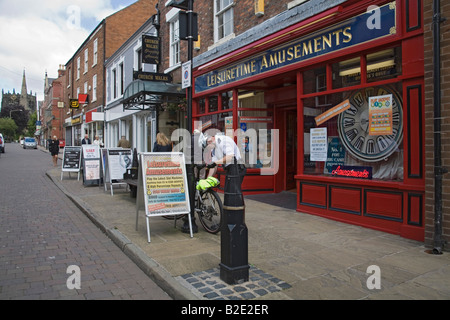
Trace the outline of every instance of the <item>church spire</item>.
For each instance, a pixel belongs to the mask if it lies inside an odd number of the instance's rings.
[[[26,77],[25,72],[25,68],[23,71],[23,76],[22,85],[21,94],[23,97],[27,97],[28,91],[27,93]]]
[[[30,109],[28,98],[27,88],[26,83],[25,69],[24,68],[23,75],[22,86],[20,96],[20,105],[24,107],[26,111]]]

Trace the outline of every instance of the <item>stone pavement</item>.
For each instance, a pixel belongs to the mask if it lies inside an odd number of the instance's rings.
[[[423,243],[402,238],[391,234],[338,222],[257,201],[246,199],[246,223],[248,230],[250,277],[248,282],[232,286],[221,281],[219,276],[220,250],[220,234],[214,235],[207,233],[197,221],[199,231],[192,237],[180,231],[183,222],[179,220],[174,228],[174,221],[158,217],[150,218],[151,244],[147,240],[144,210],[139,212],[138,230],[136,230],[136,209],[135,200],[125,188],[119,189],[115,188],[113,196],[101,186],[86,187],[72,174],[65,173],[62,181],[60,167],[49,170],[47,174],[62,191],[79,206],[92,221],[100,228],[142,269],[162,287],[173,299],[206,300],[226,299],[233,300],[263,299],[268,300],[310,299],[319,300],[335,299],[344,300],[375,299],[419,300],[450,299],[450,255],[447,251],[440,255],[429,254]],[[373,286],[379,283],[380,287]]]

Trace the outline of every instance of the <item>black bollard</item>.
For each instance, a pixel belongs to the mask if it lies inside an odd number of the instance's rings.
[[[224,212],[223,221],[221,229],[221,252],[220,275],[221,280],[231,285],[249,281],[248,248],[248,230],[245,221],[245,206],[241,188],[242,179],[245,174],[245,168],[241,170],[239,164],[231,164],[226,167],[227,172],[224,193]]]

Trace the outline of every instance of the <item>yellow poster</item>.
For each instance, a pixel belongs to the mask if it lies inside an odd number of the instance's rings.
[[[379,96],[369,97],[369,135],[393,135],[392,118],[392,104],[393,98],[391,94],[389,95],[385,95]]]

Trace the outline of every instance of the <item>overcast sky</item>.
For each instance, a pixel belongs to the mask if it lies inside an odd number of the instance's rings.
[[[94,29],[105,17],[137,1],[135,0],[0,0],[0,87],[6,92],[12,92],[14,88],[17,94],[21,91],[23,70],[25,69],[28,93],[31,91],[37,94],[38,101],[43,100],[44,80],[46,70],[49,78],[57,78],[57,71],[60,64],[65,65],[75,52]]]

